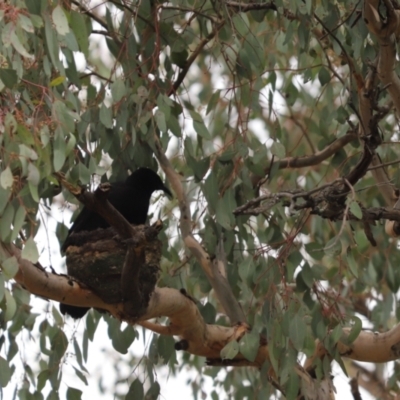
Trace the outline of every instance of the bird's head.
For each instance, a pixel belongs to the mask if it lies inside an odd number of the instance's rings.
[[[146,192],[150,195],[155,191],[160,190],[164,191],[169,197],[173,197],[171,191],[166,187],[161,179],[156,172],[151,169],[147,168],[140,168],[135,171],[128,177],[126,181],[128,185],[136,189],[141,190]]]

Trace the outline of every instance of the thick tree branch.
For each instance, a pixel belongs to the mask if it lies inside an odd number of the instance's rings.
[[[176,289],[166,288],[156,288],[150,300],[146,313],[139,318],[143,326],[163,334],[176,335],[188,342],[187,352],[210,358],[219,358],[221,349],[229,342],[233,340],[239,340],[248,330],[248,325],[240,324],[233,327],[227,327],[215,325],[209,325],[205,323],[195,303],[189,298]],[[107,304],[92,292],[81,287],[66,276],[46,272],[36,267],[30,262],[21,258],[21,250],[14,245],[7,245],[1,244],[3,252],[10,257],[14,256],[18,259],[19,269],[14,278],[18,283],[31,293],[41,297],[65,303],[71,305],[100,308],[106,310],[116,318],[132,323],[137,322],[128,314],[124,313],[123,304]],[[167,316],[170,320],[170,325],[166,327],[145,321],[160,316]],[[266,346],[260,352],[258,363],[246,363],[246,365],[259,365],[265,357]],[[243,356],[239,355],[239,359],[243,359]]]
[[[246,321],[244,313],[239,303],[234,295],[227,279],[213,264],[210,257],[200,244],[194,237],[191,230],[192,222],[191,224],[190,208],[180,177],[173,168],[170,162],[163,152],[159,139],[155,136],[156,155],[178,199],[181,216],[180,219],[180,228],[183,241],[190,252],[196,257],[212,286],[219,301],[225,312],[230,319],[232,325]]]
[[[376,0],[366,0],[364,3],[364,19],[369,31],[377,36],[379,44],[379,50],[377,64],[377,74],[382,84],[389,94],[398,113],[400,112],[400,80],[395,70],[396,62],[396,43],[400,28],[400,12],[394,9],[392,2],[386,0],[383,2],[386,7],[386,21],[382,21],[378,8],[379,8],[380,2]],[[398,196],[394,186],[390,182],[386,172],[383,167],[371,171],[378,184],[380,185],[387,205],[394,206]],[[396,230],[392,228],[397,224],[387,220],[386,227],[387,234],[397,234]],[[382,163],[378,155],[375,153],[372,164],[375,167],[381,165]],[[369,120],[371,113],[367,110],[363,110],[364,120]],[[364,96],[364,102],[370,100],[371,96]],[[377,86],[371,84],[370,88]],[[368,129],[369,125],[363,129]],[[360,109],[362,104],[360,101]]]
[[[379,79],[388,92],[394,103],[397,112],[400,112],[400,80],[395,70],[396,58],[396,37],[399,33],[400,27],[399,21],[400,17],[400,11],[394,9],[390,1],[385,1],[387,17],[385,22],[382,22],[378,9],[380,2],[376,0],[366,0],[364,7],[364,19],[369,30],[377,36],[379,43],[379,54],[377,68]]]
[[[398,324],[388,331],[383,333],[367,331],[361,331],[356,340],[350,345],[345,344],[343,340],[337,343],[337,348],[341,356],[352,359],[352,360],[376,363],[383,363],[396,360],[400,358],[400,324]],[[306,369],[312,365],[312,361],[317,357],[323,357],[323,355],[327,353],[322,343],[318,342],[317,349],[315,356],[307,360],[305,367]],[[344,328],[343,331],[344,337],[348,336],[351,330],[350,328]]]
[[[91,291],[82,287],[76,282],[70,278],[64,275],[59,275],[52,273],[48,273],[36,267],[31,263],[21,257],[21,250],[17,248],[14,244],[6,245],[1,243],[2,251],[10,257],[16,257],[19,264],[19,269],[14,279],[32,294],[49,299],[76,306],[86,306],[105,309],[113,313],[117,313],[118,309],[115,307],[106,303],[97,296]]]
[[[376,85],[377,87],[376,71],[372,68],[365,79],[365,85],[360,89],[358,97],[359,103],[359,114],[360,118],[359,133],[360,137],[368,137],[372,134],[371,130],[374,126],[373,119],[374,103],[376,95]],[[380,189],[381,192],[385,200],[387,206],[393,206],[396,198],[394,194],[394,188],[389,179],[385,169],[382,165],[382,161],[377,153],[373,153],[371,164],[372,166],[371,173]],[[375,130],[376,128],[376,122],[375,124]]]
[[[146,314],[142,316],[140,324],[145,327],[161,334],[176,335],[180,337],[181,341],[177,349],[183,349],[193,354],[206,357],[213,363],[220,358],[220,352],[225,345],[234,340],[239,341],[250,330],[246,324],[239,324],[232,327],[205,324],[203,319],[195,303],[189,298],[177,290],[168,288],[156,288],[151,298]],[[120,319],[133,323],[130,317],[124,314],[122,304],[114,305],[106,304],[91,292],[69,282],[67,277],[49,273],[37,268],[30,262],[21,258],[21,251],[13,245],[2,245],[4,250],[10,257],[15,255],[19,264],[19,270],[14,279],[32,293],[40,296],[58,301],[66,301],[72,305],[83,305],[107,309],[111,314]],[[362,331],[351,346],[338,341],[337,348],[341,355],[358,361],[375,362],[386,362],[398,359],[400,355],[400,324],[385,333],[377,333]],[[317,389],[314,381],[303,368],[298,365],[294,367],[303,381],[302,393],[320,393],[318,399],[332,399],[332,385],[329,379],[323,389]],[[232,362],[228,361],[223,365],[248,366],[261,367],[269,356],[267,343],[262,340],[256,358],[253,362],[246,360],[239,352]],[[170,320],[170,326],[163,326],[146,320],[159,316],[167,316]],[[323,357],[327,352],[320,342],[315,356],[307,361],[306,367],[311,366],[315,357]],[[343,332],[346,337],[350,332],[350,328],[344,328]]]
[[[240,324],[230,327],[205,324],[203,319],[195,303],[189,298],[176,289],[166,288],[156,288],[150,301],[147,312],[139,320],[144,321],[161,316],[170,317],[169,334],[179,336],[189,342],[188,352],[210,358],[220,358],[219,351],[231,340],[239,340],[248,330],[248,325]],[[111,305],[104,302],[90,291],[79,287],[78,285],[69,281],[68,277],[46,272],[36,267],[28,261],[21,258],[21,251],[14,245],[2,245],[3,251],[11,257],[15,255],[19,264],[19,270],[14,279],[31,293],[48,299],[67,302],[72,305],[80,305],[106,309],[113,315],[120,319],[131,321],[122,311],[122,304]],[[400,358],[400,323],[388,331],[380,334],[363,330],[350,346],[338,341],[337,347],[342,356],[359,361],[382,363],[395,360]],[[255,362],[247,361],[240,355],[236,358],[246,365],[261,366],[268,357],[267,345],[263,342],[260,346]],[[351,328],[343,328],[344,335],[348,335]],[[142,323],[151,329],[152,323]],[[320,343],[320,352],[326,351]],[[163,333],[167,333],[167,330],[162,329]]]

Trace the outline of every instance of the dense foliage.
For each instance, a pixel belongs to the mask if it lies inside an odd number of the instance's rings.
[[[400,280],[398,241],[385,234],[384,219],[392,204],[384,192],[400,186],[398,121],[393,109],[393,95],[376,71],[381,42],[369,30],[362,14],[364,2],[275,0],[270,2],[177,0],[47,1],[12,0],[0,3],[0,238],[3,243],[16,243],[25,259],[36,263],[42,250],[57,243],[39,231],[45,220],[41,216],[78,202],[65,187],[59,187],[58,172],[72,184],[95,186],[101,180],[118,181],[142,165],[159,170],[160,150],[181,177],[189,203],[192,233],[213,260],[223,261],[233,295],[239,301],[252,330],[238,344],[235,340],[223,350],[222,357],[232,360],[239,351],[253,362],[261,339],[268,341],[269,357],[260,370],[250,367],[234,367],[217,376],[220,367],[205,367],[203,359],[185,352],[178,363],[171,337],[154,335],[139,378],[118,372],[125,385],[113,393],[116,399],[158,398],[160,390],[155,373],[156,363],[168,365],[172,374],[187,366],[214,376],[214,386],[228,398],[270,398],[276,391],[294,400],[302,381],[294,366],[303,358],[313,356],[318,338],[331,356],[312,360],[313,377],[320,380],[330,375],[333,358],[353,377],[358,371],[381,387],[381,395],[361,385],[382,398],[390,398],[390,390],[398,392],[398,362],[385,371],[369,372],[342,357],[336,346],[344,327],[350,327],[349,343],[355,340],[362,327],[382,332],[392,328],[399,314],[395,306]],[[35,346],[39,358],[33,366],[25,363],[23,377],[17,386],[18,399],[58,399],[66,353],[75,353],[74,367],[78,378],[85,382],[85,363],[94,347],[87,347],[101,318],[108,324],[108,334],[117,352],[125,353],[137,336],[135,328],[92,310],[86,319],[84,337],[70,336],[55,305],[44,316],[30,312],[31,295],[12,279],[18,271],[18,260],[4,253],[1,257],[0,290],[0,387],[8,386],[23,345]],[[172,201],[158,200],[153,212],[164,221],[162,271],[158,287],[184,288],[197,302],[206,323],[230,326],[230,322],[197,258],[185,247],[179,227],[179,194]],[[388,1],[378,9],[379,2],[368,2],[385,24],[395,14]],[[389,182],[380,180],[370,172],[379,170],[370,157],[378,155],[386,165]],[[56,237],[61,245],[68,231],[63,222],[57,222]],[[80,399],[81,391],[68,387],[67,399]],[[366,98],[370,102],[368,122],[361,107]],[[202,396],[197,382],[193,387],[196,398]],[[133,358],[127,364],[132,371],[138,361]],[[62,265],[52,265],[57,272],[66,272]]]

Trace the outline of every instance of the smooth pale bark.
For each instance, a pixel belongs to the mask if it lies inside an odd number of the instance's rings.
[[[169,288],[155,288],[146,313],[141,317],[139,324],[160,334],[177,336],[182,340],[186,340],[188,345],[187,352],[213,359],[220,359],[220,351],[229,342],[235,340],[239,341],[250,328],[245,324],[238,324],[232,327],[206,324],[193,300],[188,296],[175,289]],[[14,278],[18,283],[31,293],[38,296],[72,305],[93,307],[105,309],[117,318],[129,322],[133,321],[124,313],[122,304],[107,304],[89,290],[81,287],[67,276],[48,273],[35,266],[30,262],[21,258],[21,251],[13,245],[2,245],[2,250],[10,256],[16,256],[20,267]],[[353,344],[347,345],[342,342],[338,342],[338,349],[341,355],[354,360],[378,363],[388,362],[400,358],[400,323],[388,331],[380,334],[363,330]],[[262,340],[255,360],[251,362],[247,360],[240,354],[236,356],[233,365],[261,367],[268,358],[268,347]],[[170,325],[166,326],[147,321],[161,316],[169,317]],[[316,357],[325,354],[325,350],[320,343]],[[351,329],[343,328],[344,336],[349,333]]]

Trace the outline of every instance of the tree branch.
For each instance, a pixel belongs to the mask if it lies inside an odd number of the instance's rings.
[[[235,1],[225,1],[224,4],[229,7],[235,9],[240,12],[247,12],[255,10],[255,11],[266,10],[279,11],[276,5],[273,1],[266,3],[256,3],[254,2],[250,3],[246,3]],[[290,11],[286,8],[283,8],[283,15],[290,20],[296,19],[296,16]]]
[[[371,130],[373,126],[372,122],[374,105],[373,103],[377,85],[376,72],[373,67],[369,72],[365,80],[364,85],[360,90],[358,95],[360,120],[359,133],[360,137],[368,137],[372,134]],[[393,206],[396,199],[394,192],[394,186],[390,181],[385,169],[382,165],[382,161],[377,153],[374,152],[371,163],[372,166],[371,173],[380,189],[381,192],[385,200],[387,206]]]
[[[233,340],[240,340],[248,330],[248,326],[244,324],[239,324],[232,327],[227,327],[216,325],[209,325],[205,323],[195,303],[189,298],[176,289],[166,288],[155,288],[150,300],[146,313],[140,317],[140,323],[146,327],[162,334],[177,335],[188,342],[187,352],[209,358],[220,358],[220,352],[227,343]],[[10,257],[14,256],[18,259],[19,269],[14,279],[32,294],[71,305],[100,308],[106,310],[115,317],[130,323],[138,322],[123,311],[123,304],[107,304],[91,291],[81,287],[77,283],[70,280],[67,276],[48,273],[36,267],[30,262],[21,258],[21,250],[14,245],[0,244],[0,249]],[[164,315],[170,319],[170,327],[164,327],[145,321]],[[246,362],[246,365],[259,365],[265,357],[265,348],[260,350],[259,362],[255,363]],[[238,354],[238,358],[244,360],[243,356]]]
[[[177,90],[183,81],[189,70],[191,66],[207,43],[209,43],[216,35],[225,23],[225,20],[222,20],[214,26],[213,31],[203,39],[202,39],[186,62],[185,66],[181,69],[176,80],[173,84],[173,87],[168,91],[167,96],[171,96],[171,95],[176,93]]]
[[[349,143],[353,141],[358,139],[358,135],[351,131],[344,136],[335,140],[329,145],[319,152],[309,156],[297,157],[290,157],[284,158],[280,160],[275,161],[278,165],[278,169],[293,168],[302,168],[317,165],[333,155]],[[251,180],[254,188],[256,186],[262,177],[256,175],[252,175]],[[271,166],[269,165],[265,170],[266,175],[270,170]]]
[[[353,361],[348,365],[346,365],[346,369],[350,377],[357,377],[358,384],[367,391],[374,397],[383,400],[396,400],[396,395],[390,394],[390,389],[386,387],[384,381],[377,376],[376,371],[370,371],[366,368],[359,364]]]
[[[250,328],[245,324],[238,324],[232,327],[225,327],[217,325],[209,325],[205,323],[195,303],[176,289],[166,288],[156,288],[151,298],[146,314],[142,316],[140,324],[145,327],[161,334],[178,335],[186,345],[178,347],[190,353],[206,357],[211,363],[215,363],[220,357],[220,352],[225,345],[233,340],[240,341]],[[15,256],[19,264],[19,269],[14,279],[32,293],[50,299],[67,302],[72,305],[82,305],[107,309],[113,316],[131,323],[131,319],[123,313],[122,304],[112,305],[105,303],[91,292],[69,282],[67,277],[49,273],[37,268],[30,262],[21,258],[21,251],[13,245],[2,245],[2,250],[10,256]],[[362,331],[350,346],[339,340],[337,347],[341,355],[354,360],[380,363],[395,360],[400,357],[400,323],[386,333],[377,333]],[[254,366],[260,368],[269,357],[267,342],[261,341],[257,355],[253,362],[246,360],[239,352],[233,360],[224,364],[239,366]],[[330,379],[326,380],[324,390],[319,392],[314,381],[303,368],[298,365],[294,367],[304,383],[303,391],[313,390],[309,393],[320,393],[319,399],[330,399],[331,385]],[[319,342],[315,356],[307,360],[306,366],[310,367],[315,357],[322,357],[327,353],[323,345]],[[159,316],[168,316],[171,324],[167,327],[147,321]],[[346,337],[350,332],[351,328],[344,328],[343,332]]]
[[[101,184],[93,193],[88,191],[84,188],[70,184],[61,173],[55,173],[55,175],[61,184],[65,187],[82,203],[90,210],[95,212],[101,216],[110,226],[114,227],[120,236],[124,238],[129,239],[133,237],[135,233],[135,230],[123,216],[119,211],[115,209],[107,199],[111,185],[108,183]]]
[[[241,307],[233,293],[227,278],[222,274],[218,268],[214,267],[209,255],[194,237],[191,230],[191,225],[190,206],[187,200],[180,177],[173,168],[170,162],[163,152],[161,145],[157,136],[155,136],[156,155],[179,201],[180,215],[180,228],[183,240],[187,248],[196,258],[200,264],[214,290],[217,297],[226,314],[230,319],[232,325],[246,321],[244,313]]]
[[[286,158],[276,161],[279,165],[279,169],[290,168],[301,168],[320,164],[320,163],[336,153],[345,146],[349,143],[357,139],[358,135],[352,132],[348,132],[345,136],[337,139],[321,151],[314,154],[310,156],[298,157],[290,157]]]
[[[15,281],[22,285],[29,292],[38,296],[76,306],[86,306],[104,309],[114,314],[118,314],[118,307],[106,303],[91,291],[82,287],[75,281],[65,275],[59,275],[52,273],[48,273],[41,269],[37,268],[31,263],[21,257],[21,251],[13,244],[6,245],[0,243],[1,250],[9,257],[16,257],[19,265],[19,269],[17,273],[14,277]]]
[[[361,394],[360,394],[358,382],[357,378],[352,378],[350,381],[351,392],[354,400],[362,400]]]
[[[382,84],[387,90],[394,103],[397,112],[400,112],[400,79],[397,74],[395,69],[396,57],[396,36],[399,32],[399,24],[400,14],[399,10],[395,10],[391,2],[385,1],[387,20],[382,23],[378,9],[380,2],[375,0],[366,0],[364,7],[364,19],[369,30],[377,36],[380,45],[377,68],[379,78]]]

